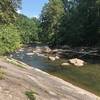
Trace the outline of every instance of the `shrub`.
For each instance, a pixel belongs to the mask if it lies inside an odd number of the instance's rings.
[[[11,25],[0,25],[0,54],[4,54],[7,53],[12,52],[21,46],[20,43],[21,43],[20,39],[20,35],[18,31],[14,25],[10,24]]]

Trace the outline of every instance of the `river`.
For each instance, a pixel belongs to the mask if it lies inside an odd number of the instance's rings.
[[[37,53],[33,53],[33,51],[34,47],[26,47],[22,49],[13,53],[12,54],[12,58],[19,60],[33,67],[40,69],[49,73],[57,76],[65,80],[66,81],[68,81],[75,85],[79,86],[86,89],[87,90],[88,90],[100,96],[100,63],[93,64],[91,63],[85,63],[87,64],[80,68],[79,68],[72,65],[63,67],[60,65],[67,60],[65,59],[61,59],[54,61],[50,61],[47,57],[39,56],[43,54],[38,55]]]
[[[19,60],[33,67],[40,69],[44,71],[56,71],[60,70],[60,67],[57,66],[61,66],[60,65],[62,61],[61,60],[57,60],[53,62],[48,59],[48,58],[41,56],[43,54],[38,55],[40,54],[34,53],[33,52],[34,47],[28,47],[24,48],[16,52],[12,53],[12,58]]]

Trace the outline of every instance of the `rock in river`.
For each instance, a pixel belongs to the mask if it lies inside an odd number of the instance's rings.
[[[84,62],[85,63],[83,60],[76,58],[72,59],[69,59],[69,63],[74,65],[78,67],[84,66]]]
[[[69,66],[71,64],[67,63],[62,63],[61,66]]]
[[[60,57],[59,56],[55,56],[55,59],[60,59]]]
[[[52,52],[51,51],[51,50],[48,46],[44,46],[43,48],[42,46],[42,51],[46,53]]]
[[[55,61],[57,59],[55,57],[49,56],[48,59],[52,61]]]

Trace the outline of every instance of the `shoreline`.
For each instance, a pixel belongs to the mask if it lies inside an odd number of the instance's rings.
[[[99,97],[92,93],[80,88],[76,86],[71,84],[71,83],[64,81],[64,80],[52,75],[48,74],[48,73],[41,70],[37,68],[34,68],[28,65],[24,67],[28,69],[26,70],[31,70],[36,73],[40,75],[44,76],[45,79],[45,77],[48,78],[48,81],[51,80],[53,81],[51,82],[55,81],[56,83],[55,84],[60,84],[61,85],[61,89],[68,92],[69,91],[70,91],[69,94],[70,92],[74,93],[75,91],[75,94],[78,94],[82,96],[82,98],[85,98],[90,97],[91,99],[92,100],[92,99],[95,100],[100,100],[100,97]],[[34,81],[38,82],[37,79],[33,79],[36,77],[33,78],[32,76],[28,75],[28,78]],[[82,100],[91,100],[89,99],[79,99]],[[75,100],[73,99],[67,99],[70,100]],[[41,87],[40,83],[36,83],[39,84]],[[53,92],[50,93],[52,94],[55,92],[51,93]],[[53,83],[51,83],[52,84],[53,86]],[[45,87],[44,85],[43,87]]]

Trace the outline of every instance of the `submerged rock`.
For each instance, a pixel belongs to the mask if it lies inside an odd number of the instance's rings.
[[[26,55],[30,56],[34,55],[34,53],[26,53]]]
[[[79,67],[84,66],[84,62],[85,63],[83,60],[76,58],[72,59],[69,59],[69,63]]]
[[[62,63],[61,66],[69,66],[71,64],[67,63]]]

